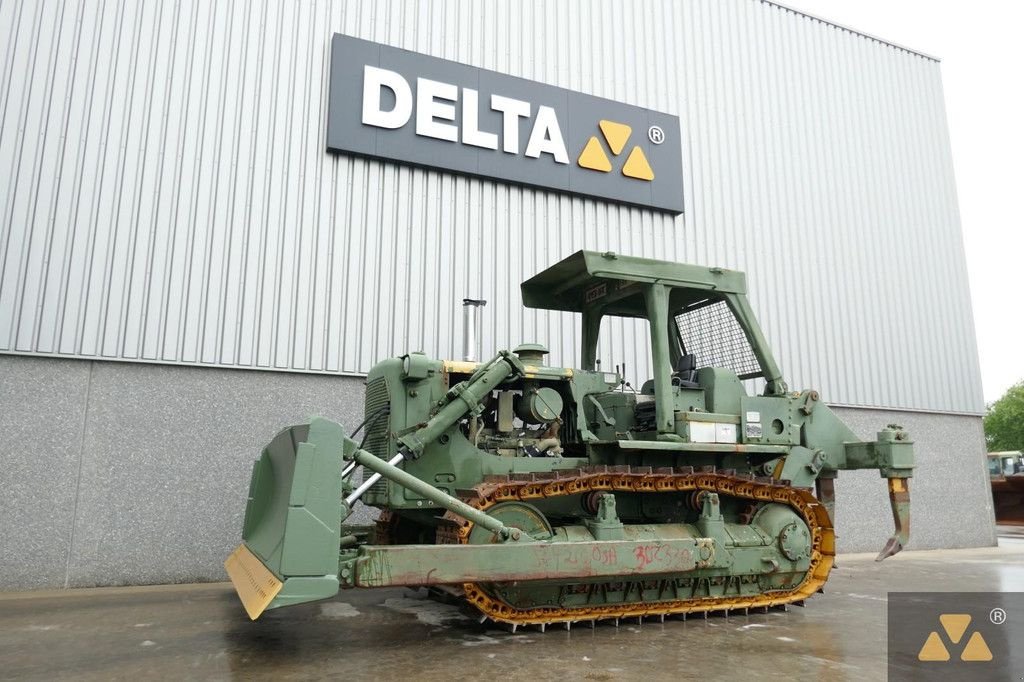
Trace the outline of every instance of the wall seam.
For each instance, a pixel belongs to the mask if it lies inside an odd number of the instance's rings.
[[[74,502],[71,520],[71,532],[68,542],[67,558],[66,562],[64,588],[70,588],[70,568],[74,545],[75,531],[77,524],[77,515],[79,503],[83,466],[84,468],[84,454],[91,395],[91,385],[96,361],[89,361],[86,391],[84,398],[79,440],[78,465]]]

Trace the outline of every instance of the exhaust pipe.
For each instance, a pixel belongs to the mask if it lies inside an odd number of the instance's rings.
[[[464,318],[463,339],[463,361],[479,362],[479,352],[481,317],[480,309],[486,305],[486,301],[466,298],[463,301]]]

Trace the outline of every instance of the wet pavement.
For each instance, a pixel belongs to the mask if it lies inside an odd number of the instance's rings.
[[[1000,537],[1007,538],[1024,538],[1024,524],[1016,524],[1012,525],[1008,524],[999,524],[997,527],[997,532]]]
[[[445,680],[460,679],[599,680],[704,678],[885,679],[886,591],[1024,591],[1024,537],[1003,537],[999,548],[906,552],[879,565],[866,555],[843,555],[823,594],[807,602],[807,607],[738,616],[608,624],[512,633],[474,621],[454,607],[425,599],[423,594],[406,589],[343,592],[335,600],[268,612],[257,622],[249,622],[228,583],[0,594],[0,679],[256,679]]]

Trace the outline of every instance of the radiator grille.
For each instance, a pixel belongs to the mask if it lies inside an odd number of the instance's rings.
[[[368,422],[364,449],[381,458],[388,459],[388,434],[391,420],[386,416],[373,420],[373,416],[389,405],[389,396],[385,379],[381,377],[367,383],[365,395],[365,405],[364,418],[373,421],[372,425]]]
[[[364,447],[367,451],[376,456],[386,460],[390,459],[391,455],[389,445],[390,415],[377,418],[373,423],[368,425]],[[375,414],[390,404],[390,398],[385,378],[381,377],[371,381],[366,384],[364,418],[372,420]],[[382,478],[366,492],[367,501],[371,500],[384,502],[387,495],[387,480]],[[364,471],[363,475],[367,476],[370,472]]]

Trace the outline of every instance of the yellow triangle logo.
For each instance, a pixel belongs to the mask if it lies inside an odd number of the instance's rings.
[[[976,631],[971,636],[961,655],[961,661],[992,661],[993,655],[982,636],[981,633]]]
[[[958,644],[971,621],[971,616],[968,614],[941,614],[939,619],[946,633],[953,644]]]
[[[577,161],[580,167],[607,173],[612,170],[612,164],[598,137],[594,135],[589,138]],[[619,156],[624,149],[630,137],[632,130],[631,126],[607,120],[599,120],[599,126],[603,136],[613,156]],[[648,181],[652,181],[655,176],[645,154],[639,146],[634,146],[622,168],[622,174],[627,177]]]
[[[610,172],[613,167],[602,148],[599,141],[596,136],[591,136],[585,147],[578,158],[578,166],[585,168],[605,172]]]
[[[937,632],[932,631],[929,635],[918,655],[918,661],[948,661],[950,657]]]
[[[650,181],[654,179],[654,173],[645,155],[639,146],[635,146],[629,155],[623,167],[622,172],[624,176]]]
[[[599,126],[613,154],[617,156],[621,153],[631,134],[631,127],[627,125],[606,120],[600,120]]]

